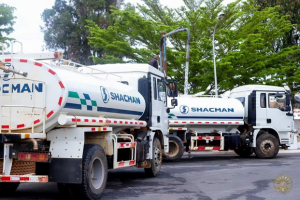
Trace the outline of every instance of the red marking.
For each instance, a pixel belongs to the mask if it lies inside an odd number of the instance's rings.
[[[217,122],[213,122],[213,124],[217,124]]]
[[[59,84],[62,89],[65,88],[62,82],[60,81],[59,80]]]
[[[10,177],[4,176],[2,176],[1,179],[1,181],[10,181]]]
[[[52,70],[50,69],[47,71],[53,75],[57,74]]]
[[[200,136],[199,135],[198,140],[202,140],[203,138],[204,137]]]
[[[106,123],[111,123],[111,120],[106,120]]]
[[[117,121],[114,121],[114,123],[117,123]]]
[[[17,128],[20,128],[25,127],[25,124],[21,124],[17,125]]]
[[[89,120],[88,119],[84,119],[84,122],[89,122]]]
[[[34,124],[36,124],[40,122],[40,120],[38,119],[34,121]]]
[[[72,118],[72,122],[76,122],[76,118]]]
[[[199,124],[203,123],[199,121],[198,124]]]
[[[103,128],[103,131],[106,131],[107,129],[108,128]]]
[[[92,122],[96,122],[96,120],[94,119],[92,119]]]
[[[133,124],[133,122],[130,122],[130,124]]]
[[[224,124],[224,122],[221,122],[221,124]]]
[[[120,147],[118,148],[124,148],[124,144],[126,143],[120,143]]]
[[[54,111],[50,111],[47,115],[47,118],[50,118],[54,113]]]
[[[232,122],[228,122],[228,124],[232,124]]]
[[[135,122],[136,126],[138,123],[139,122]]]
[[[123,167],[125,163],[126,162],[119,162],[118,167]]]
[[[209,140],[210,140],[210,137],[208,136],[204,139]]]
[[[56,51],[54,54],[55,59],[56,58],[58,57],[58,53]]]
[[[121,121],[118,123],[122,124],[124,122]]]
[[[6,59],[3,61],[7,62],[11,62],[11,59]]]
[[[135,160],[131,160],[129,163],[129,165],[135,165]]]
[[[141,125],[143,125],[143,122],[138,123]]]
[[[239,124],[239,122],[235,122],[235,124]]]
[[[128,121],[125,121],[125,124],[128,124]]]
[[[214,140],[220,140],[221,138],[221,136],[214,136]]]
[[[2,129],[9,129],[9,125],[2,125]]]
[[[29,181],[29,177],[20,177],[20,181]]]
[[[184,120],[182,123],[186,123]]]
[[[103,120],[99,120],[100,123],[103,123]],[[108,123],[108,122],[107,121],[107,123]]]
[[[193,124],[195,123],[191,121],[190,123]]]
[[[220,150],[222,148],[220,147],[213,147],[212,151],[213,150]]]
[[[61,106],[63,98],[61,97],[60,97],[58,102],[58,106],[59,104]]]
[[[205,150],[205,147],[200,147],[202,146],[198,147],[198,150]]]
[[[182,130],[182,128],[178,128],[178,130]]]
[[[178,123],[178,121],[173,122],[176,123]]]
[[[209,122],[204,122],[207,124],[209,124]]]
[[[92,131],[96,131],[96,128],[91,128]]]
[[[27,63],[27,59],[20,59],[20,63],[21,62]]]
[[[77,118],[76,121],[78,122],[82,122],[80,121],[82,120]]]
[[[35,62],[34,65],[41,67],[43,65],[40,63]]]

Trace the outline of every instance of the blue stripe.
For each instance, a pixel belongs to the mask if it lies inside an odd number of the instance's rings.
[[[141,115],[144,113],[142,112],[134,111],[126,110],[111,108],[101,107],[97,107],[97,111],[102,112],[106,112],[117,113],[124,114],[137,115]]]
[[[186,118],[201,119],[243,119],[243,117],[215,117],[201,116],[203,117],[197,116],[175,116],[178,118]]]
[[[64,108],[75,109],[80,109],[81,111],[82,107],[81,104],[67,103],[66,103],[64,107]]]

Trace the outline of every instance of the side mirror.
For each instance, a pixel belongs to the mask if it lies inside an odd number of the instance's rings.
[[[178,97],[178,93],[177,82],[173,81],[171,82],[170,82],[169,86],[170,92],[169,96],[172,97]]]
[[[283,96],[283,94],[282,93],[278,93],[278,91],[275,95],[276,98],[282,98]]]
[[[300,103],[300,95],[298,94],[297,93],[294,97],[294,99],[296,103]]]
[[[172,99],[171,101],[171,105],[174,107],[175,107],[179,104],[178,103],[177,99]]]

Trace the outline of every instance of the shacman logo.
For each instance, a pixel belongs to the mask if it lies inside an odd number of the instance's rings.
[[[109,94],[108,90],[102,86],[100,88],[103,102],[106,103],[108,102],[110,97]]]
[[[282,174],[280,175],[278,175],[275,179],[273,183],[273,186],[276,191],[280,193],[286,194],[287,193],[291,190],[293,186],[293,182],[291,178],[289,176]]]
[[[183,114],[187,114],[189,111],[189,107],[184,105],[180,106],[180,112]]]

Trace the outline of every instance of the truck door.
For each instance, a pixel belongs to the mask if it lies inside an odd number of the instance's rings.
[[[162,80],[162,78],[154,75],[151,75],[152,89],[151,91],[152,95],[152,99],[151,118],[151,122],[150,127],[155,127],[159,129],[164,133],[167,133],[168,129],[168,119],[166,111],[166,103],[167,99],[166,92],[166,87]]]
[[[279,97],[274,96],[277,94],[273,93],[268,93],[267,96],[268,101],[267,110],[267,119],[266,117],[267,126],[270,126],[277,130],[280,133],[286,133],[292,131],[293,116],[291,116],[285,115],[289,112],[288,111],[284,111],[286,100],[286,96],[283,92],[282,94],[283,96],[279,98]],[[283,138],[285,138],[284,134],[283,136],[282,134]],[[289,138],[287,134],[287,138]]]
[[[258,104],[257,106],[256,121],[256,125],[259,126],[263,126],[267,125],[267,120],[266,122],[267,114],[267,93],[265,92],[261,92],[257,91],[257,98],[259,98]]]

